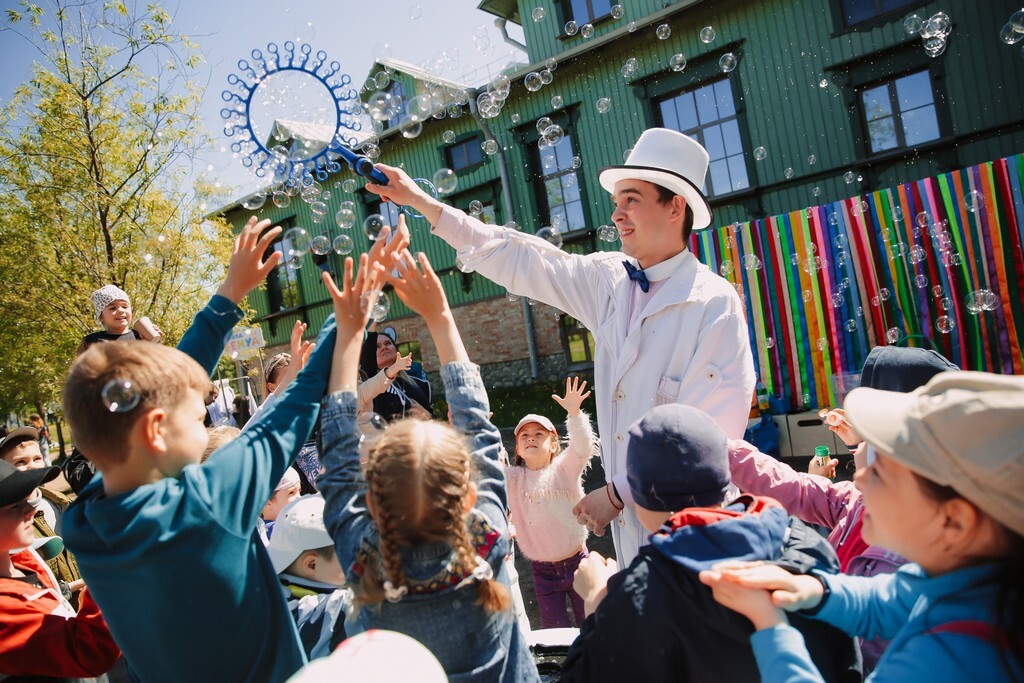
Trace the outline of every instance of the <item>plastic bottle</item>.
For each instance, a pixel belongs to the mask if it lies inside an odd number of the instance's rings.
[[[814,453],[814,457],[818,458],[819,464],[825,466],[831,461],[831,455],[828,446],[816,446]],[[834,474],[829,477],[833,482],[835,478]]]
[[[759,380],[755,386],[755,390],[757,398],[759,411],[763,414],[767,414],[770,410],[769,395],[768,391],[764,383]]]

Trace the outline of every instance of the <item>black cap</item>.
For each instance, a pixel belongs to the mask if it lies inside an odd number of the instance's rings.
[[[24,441],[37,441],[39,438],[39,432],[34,428],[26,426],[22,426],[11,431],[2,439],[0,439],[0,458],[6,449]]]
[[[4,460],[0,460],[0,506],[7,506],[25,499],[39,486],[56,478],[60,472],[59,467],[53,467],[37,469],[20,470]]]
[[[653,408],[629,428],[630,439],[627,450],[627,478],[634,501],[642,507],[652,511],[673,512],[689,507],[701,507],[721,504],[729,485],[730,475],[726,435],[711,416],[701,410],[681,404],[668,404]]]

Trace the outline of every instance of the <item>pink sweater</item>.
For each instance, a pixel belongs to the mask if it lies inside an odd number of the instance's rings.
[[[511,521],[515,528],[517,540],[524,554],[533,561],[554,562],[569,558],[584,548],[588,533],[586,528],[578,523],[571,510],[584,496],[581,477],[591,458],[597,452],[595,436],[588,415],[582,411],[578,416],[566,418],[569,446],[552,460],[550,465],[540,470],[531,470],[523,466],[507,466],[505,470]]]

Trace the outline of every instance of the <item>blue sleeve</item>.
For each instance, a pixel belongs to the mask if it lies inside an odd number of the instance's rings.
[[[241,309],[225,297],[215,294],[208,303],[195,317],[176,348],[195,359],[211,376],[215,370],[231,330],[244,316]]]
[[[472,460],[476,471],[477,501],[475,508],[486,516],[494,528],[507,538],[508,533],[506,480],[503,467],[499,461],[502,448],[500,432],[489,420],[489,402],[480,374],[479,367],[471,363],[450,363],[441,368],[441,375],[445,388],[446,399],[450,407],[452,425],[469,440]]]
[[[277,400],[236,439],[220,448],[202,465],[186,467],[184,475],[206,500],[214,515],[225,528],[240,534],[251,534],[262,509],[289,465],[293,462],[315,425],[331,368],[336,334],[333,314],[325,322],[316,342],[316,346],[305,367]]]
[[[325,473],[317,480],[318,487],[325,499],[324,521],[327,529],[333,540],[342,567],[347,575],[355,561],[361,542],[372,526],[372,521],[365,506],[364,499],[367,489],[361,467],[359,449],[359,435],[356,427],[357,397],[354,392],[337,392],[324,399],[323,416],[321,423],[321,449],[320,457]]]
[[[762,680],[786,683],[824,682],[824,679],[812,661],[803,637],[799,631],[788,624],[781,624],[775,627],[757,631],[751,635],[751,642]]]
[[[915,565],[907,565],[895,573],[866,577],[816,573],[826,581],[831,593],[819,612],[811,617],[830,623],[850,635],[867,639],[879,638],[892,639],[907,622],[918,597],[916,585],[921,580],[920,569]]]

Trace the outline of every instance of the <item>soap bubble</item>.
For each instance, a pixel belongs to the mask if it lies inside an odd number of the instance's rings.
[[[138,405],[142,398],[141,392],[130,379],[114,378],[105,384],[101,392],[101,398],[107,410],[112,413],[125,413],[130,411]]]
[[[279,208],[286,208],[290,206],[291,200],[290,196],[285,191],[279,190],[274,190],[272,197],[273,203]]]
[[[605,114],[610,110],[611,106],[611,102],[610,98],[606,97],[601,97],[596,101],[595,106],[598,113]]]
[[[927,276],[923,274],[918,274],[915,278],[915,284],[919,289],[923,289],[927,287],[929,283]]]
[[[668,39],[671,35],[671,27],[667,24],[660,24],[656,29],[656,35],[658,39],[663,40]]]
[[[519,113],[513,113],[510,118],[512,124],[517,124],[521,121],[521,117]]]
[[[528,91],[533,92],[540,90],[543,85],[540,74],[536,72],[530,72],[524,79],[524,85]]]
[[[974,190],[966,193],[963,199],[965,209],[969,212],[974,213],[980,208],[984,206],[984,197],[981,192]]]
[[[847,263],[849,259],[848,252],[844,251],[838,251],[836,254],[836,267],[844,267]]]
[[[570,20],[565,24],[564,29],[565,35],[570,36],[574,35],[578,32],[578,27],[575,21]]]
[[[988,290],[979,290],[968,293],[965,299],[965,306],[968,312],[973,315],[977,315],[984,309],[983,300],[983,292]]]
[[[936,327],[938,331],[944,334],[949,334],[954,330],[955,326],[953,319],[944,315],[938,317],[936,320]]]
[[[837,233],[833,238],[833,243],[836,249],[842,249],[846,247],[848,243],[848,237],[843,233]]]
[[[561,95],[556,95],[551,98],[551,105],[553,109],[560,109],[563,105],[563,99]]]
[[[1016,11],[1011,15],[1008,23],[1013,30],[1020,33],[1024,33],[1024,8],[1023,8]]]
[[[553,227],[544,227],[537,231],[536,235],[550,243],[560,249],[563,245],[563,238],[560,231]]]
[[[908,35],[913,36],[919,34],[923,27],[924,23],[923,19],[918,14],[911,14],[904,20],[903,25],[905,31]]]
[[[830,301],[833,308],[838,308],[842,307],[845,303],[845,298],[842,294],[838,293],[834,293],[831,297]]]
[[[843,179],[846,184],[850,184],[854,182],[856,178],[855,174],[851,171],[848,171],[843,174]]]
[[[952,29],[951,19],[945,12],[938,12],[927,21],[922,28],[920,33],[923,38],[932,38],[934,37],[943,39],[948,36]]]
[[[550,69],[545,68],[539,72],[540,79],[543,85],[550,85],[553,81],[553,75]]]
[[[506,291],[506,297],[509,302],[517,302],[520,300],[520,296],[515,294],[510,291]]]
[[[926,256],[926,251],[922,246],[918,245],[914,245],[910,250],[909,255],[911,262],[915,264],[920,263],[925,260]]]
[[[886,301],[891,298],[891,293],[889,289],[885,287],[879,288],[879,297],[882,301]]]
[[[580,34],[584,39],[588,39],[592,36],[594,32],[594,28],[592,24],[588,23],[583,25],[580,29]]]
[[[747,254],[743,256],[742,262],[743,266],[746,270],[759,270],[764,266],[757,255],[753,254]]]
[[[340,255],[346,255],[352,252],[354,243],[351,237],[347,235],[338,235],[333,241],[332,246],[335,252]]]
[[[537,7],[532,10],[531,15],[534,22],[538,22],[542,21],[545,17],[546,12],[544,7]]]
[[[950,310],[953,306],[952,298],[944,296],[937,302],[940,309],[946,311]]]
[[[995,293],[988,289],[979,290],[979,297],[982,304],[983,310],[992,311],[996,310],[1000,304],[1000,299]]]
[[[716,33],[712,26],[707,26],[702,28],[699,34],[699,37],[702,42],[706,44],[709,44],[714,41],[716,37]]]
[[[520,226],[513,220],[505,222],[504,227],[511,230],[518,231],[520,230]]]
[[[618,231],[614,226],[608,225],[603,225],[598,228],[596,235],[600,241],[609,242],[615,242],[618,238]]]
[[[383,321],[387,316],[390,309],[390,299],[386,293],[380,290],[371,290],[364,293],[360,299],[361,308],[364,313],[368,313],[371,320],[378,322]]]
[[[577,155],[573,157],[572,162],[572,169],[579,169],[582,165],[582,161],[581,157]]]
[[[620,72],[623,78],[627,79],[632,77],[636,73],[638,66],[637,58],[630,57],[632,58],[627,59],[621,68]],[[684,59],[684,66],[685,64],[685,57]]]
[[[806,289],[802,291],[802,298],[804,302],[811,302],[813,298],[813,293],[811,289]]]
[[[290,258],[300,258],[310,251],[311,239],[307,231],[301,227],[293,227],[284,233],[283,240],[285,244],[285,250],[284,254],[286,261]]]
[[[669,59],[669,65],[672,70],[678,72],[682,71],[686,68],[687,60],[684,54],[680,53],[676,53]]]
[[[454,142],[456,138],[456,134],[452,130],[447,130],[443,132],[442,138],[445,143],[450,144]]]
[[[324,235],[318,235],[312,239],[310,248],[313,253],[321,256],[329,253],[331,249],[331,242],[330,238]]]
[[[489,139],[484,141],[481,145],[482,150],[489,156],[494,154],[498,152],[498,145],[496,141],[492,139]]]
[[[564,131],[559,125],[551,125],[544,130],[542,135],[541,146],[544,147],[555,147],[563,141],[564,137]]]
[[[546,116],[539,118],[536,124],[536,128],[539,133],[543,134],[546,129],[554,125],[552,119]]]
[[[483,205],[481,201],[477,200],[472,200],[468,206],[468,211],[469,215],[474,216],[478,216],[482,213],[483,209]]]
[[[370,448],[383,436],[388,424],[386,420],[376,412],[371,411],[361,412],[357,414],[356,421],[356,425],[359,435],[359,449],[361,462],[368,457]]]
[[[440,195],[449,194],[457,189],[458,181],[458,177],[452,169],[448,168],[440,168],[433,174],[432,181]]]
[[[1000,31],[999,36],[1001,41],[1007,45],[1011,45],[1015,44],[1024,38],[1024,33],[1016,31],[1010,23],[1007,23]]]
[[[724,73],[728,73],[734,70],[737,64],[737,60],[734,54],[730,52],[722,55],[719,61],[719,69]]]
[[[890,327],[886,332],[886,338],[889,344],[896,344],[902,336],[901,330],[896,327]]]
[[[615,4],[610,8],[610,13],[613,19],[621,19],[624,13],[623,8],[621,4]]]
[[[825,351],[829,346],[827,338],[822,337],[817,340],[817,346],[820,351]]]
[[[335,215],[335,220],[339,228],[347,230],[353,228],[356,218],[354,205],[350,200],[342,203]]]
[[[795,175],[795,170],[791,167],[787,167],[784,171],[784,177],[787,179],[792,179]]]
[[[245,200],[242,205],[244,209],[253,211],[262,208],[266,201],[268,195],[264,192],[258,192]]]
[[[854,319],[847,319],[845,323],[845,329],[849,332],[855,332],[858,327],[858,322]]]
[[[371,242],[380,239],[381,233],[386,224],[384,217],[380,214],[370,214],[363,222],[363,230]]]
[[[826,89],[829,83],[827,79],[823,78],[819,80],[818,84],[821,89]]]
[[[401,108],[402,104],[402,100],[400,96],[396,96],[387,91],[379,91],[370,96],[366,103],[367,111],[374,120],[383,122],[393,118],[397,115]]]
[[[944,53],[946,46],[946,40],[942,37],[935,37],[925,40],[923,46],[926,53],[929,57],[937,57]]]
[[[627,28],[630,33],[635,32],[637,28],[637,23],[634,21],[632,21],[627,24]]]
[[[771,336],[765,337],[764,345],[766,349],[771,349],[775,347],[776,343],[775,339]]]
[[[935,285],[932,289],[932,293],[935,298],[939,298],[943,295],[944,291],[941,285]]]
[[[324,217],[328,211],[326,203],[318,200],[310,203],[310,211],[312,216],[313,222],[318,223],[322,222]]]
[[[763,161],[767,156],[767,152],[765,147],[761,146],[754,149],[753,153],[755,160],[759,161]]]
[[[734,263],[730,260],[723,260],[719,267],[719,272],[722,277],[726,277],[734,272]]]
[[[349,193],[353,193],[357,188],[357,180],[349,178],[342,182],[341,188],[344,192]]]

